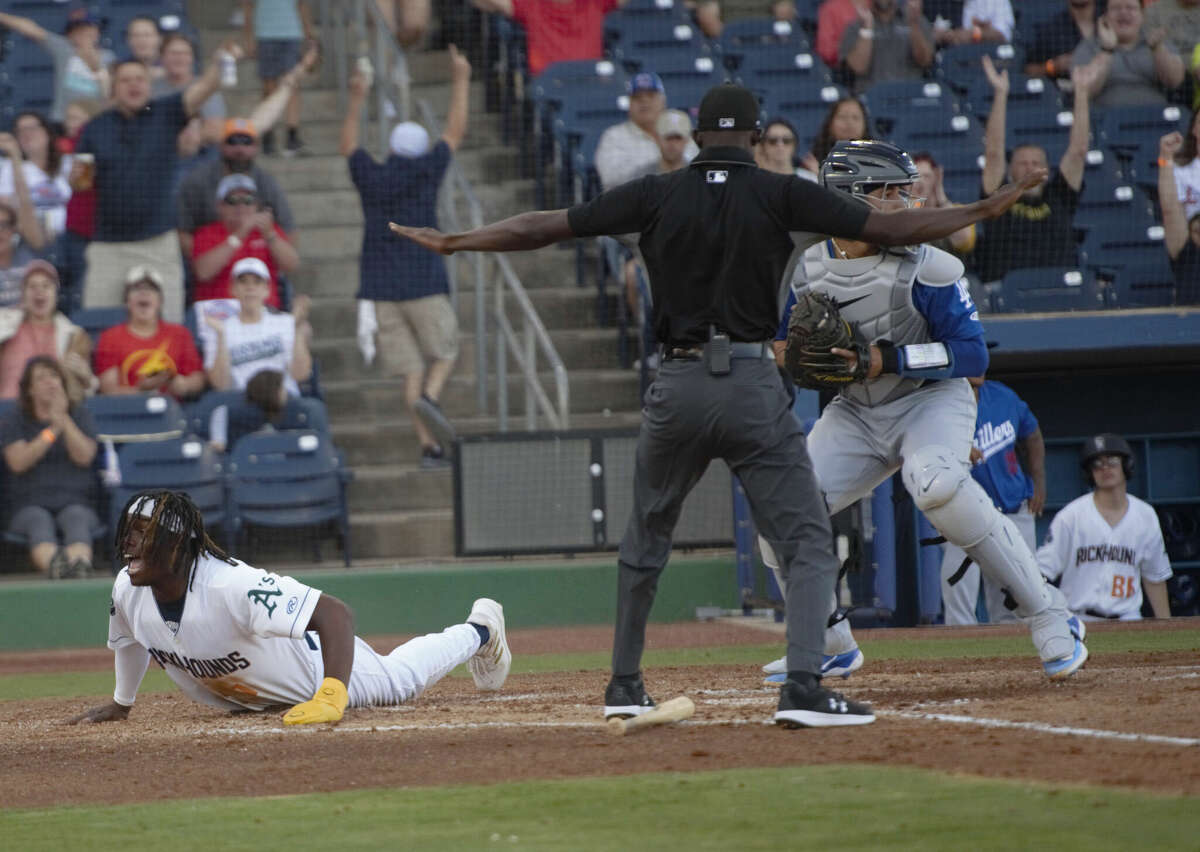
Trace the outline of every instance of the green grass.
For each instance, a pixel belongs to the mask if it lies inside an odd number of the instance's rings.
[[[869,661],[922,659],[1028,657],[1033,662],[1033,649],[1027,636],[983,636],[953,639],[931,636],[927,639],[874,639],[861,642],[864,653]],[[94,672],[8,675],[0,677],[0,694],[7,700],[25,700],[38,698],[99,696],[111,693],[113,686],[112,672]],[[704,665],[739,665],[758,666],[782,654],[782,636],[778,643],[646,651],[644,662],[646,668]],[[1095,632],[1086,639],[1092,655],[1163,651],[1200,651],[1200,631],[1182,629],[1139,632]],[[566,671],[603,671],[609,666],[610,654],[601,652],[515,656],[512,671],[517,674],[533,674]],[[151,668],[142,686],[141,693],[168,691],[176,688],[161,670]],[[465,668],[460,667],[454,675],[467,676]]]
[[[1069,851],[1195,849],[1200,823],[1197,800],[1107,789],[1026,784],[876,766],[822,766],[528,782],[482,787],[375,790],[253,799],[204,799],[130,805],[0,811],[0,830],[6,848],[17,850],[125,850],[422,849],[623,850],[640,849],[736,850],[829,849],[845,852],[886,849],[973,850],[1051,849]]]

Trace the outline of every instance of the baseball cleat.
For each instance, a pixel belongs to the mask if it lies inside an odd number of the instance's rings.
[[[1070,656],[1054,660],[1042,662],[1046,674],[1050,679],[1059,680],[1066,679],[1083,666],[1089,655],[1085,645],[1076,638],[1074,651]]]
[[[861,668],[864,662],[865,658],[860,649],[856,647],[852,650],[836,655],[824,655],[822,660],[821,677],[838,677],[847,678],[854,672]],[[781,686],[787,679],[786,671],[773,673],[764,677],[763,684],[771,686]],[[786,668],[786,657],[783,663]],[[764,672],[768,666],[764,666]]]
[[[816,686],[807,689],[794,681],[787,681],[783,686],[774,720],[777,725],[788,728],[849,726],[870,724],[876,720],[870,706],[847,699],[842,694]]]
[[[488,691],[500,690],[507,678],[511,667],[512,655],[506,640],[503,607],[497,602],[486,597],[475,600],[467,622],[487,627],[490,637],[467,662],[477,689]]]
[[[762,670],[765,674],[769,675],[786,674],[787,670],[787,660],[786,655],[763,666]]]
[[[652,698],[645,692],[641,674],[632,679],[613,677],[606,689],[604,715],[605,719],[614,718],[626,718],[640,715],[654,709],[656,705]]]
[[[1084,622],[1073,614],[1067,621],[1069,629],[1074,638],[1080,642],[1084,641],[1086,634],[1086,627]]]

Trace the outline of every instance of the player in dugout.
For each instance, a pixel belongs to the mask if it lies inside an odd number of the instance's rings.
[[[347,707],[388,706],[411,701],[462,663],[466,662],[478,689],[490,691],[501,689],[512,666],[502,605],[485,597],[476,600],[466,622],[410,640],[383,656],[354,634],[353,613],[345,603],[291,578],[263,571],[226,555],[207,534],[201,513],[184,493],[165,491],[138,492],[125,506],[116,535],[116,547],[127,563],[115,580],[111,598],[108,645],[115,653],[116,686],[112,701],[79,714],[70,723],[126,720],[152,657],[190,699],[222,709],[262,711],[290,707],[282,718],[285,725],[339,722]]]

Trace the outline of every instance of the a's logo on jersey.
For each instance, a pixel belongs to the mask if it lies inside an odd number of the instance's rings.
[[[728,175],[728,171],[724,170],[708,170],[706,173],[706,182],[710,184],[723,184],[727,181]]]
[[[286,606],[286,611],[288,615],[294,614],[299,602],[297,596],[292,596],[289,600]]]
[[[271,598],[281,596],[283,593],[279,590],[250,589],[247,593],[247,597],[257,604],[259,604],[266,608],[269,616],[273,614],[278,603],[272,602]]]
[[[115,601],[110,597],[110,616],[115,616],[116,611],[115,606]]]

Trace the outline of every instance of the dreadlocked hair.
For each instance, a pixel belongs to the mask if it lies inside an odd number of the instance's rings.
[[[147,524],[143,534],[142,557],[157,565],[181,565],[190,567],[202,555],[208,555],[234,565],[234,560],[208,536],[201,512],[185,493],[165,490],[149,490],[136,493],[126,504],[121,514],[116,533],[115,545],[117,553],[121,553],[131,524],[136,519],[146,520]],[[147,519],[141,514],[143,506],[150,502],[154,507]]]

